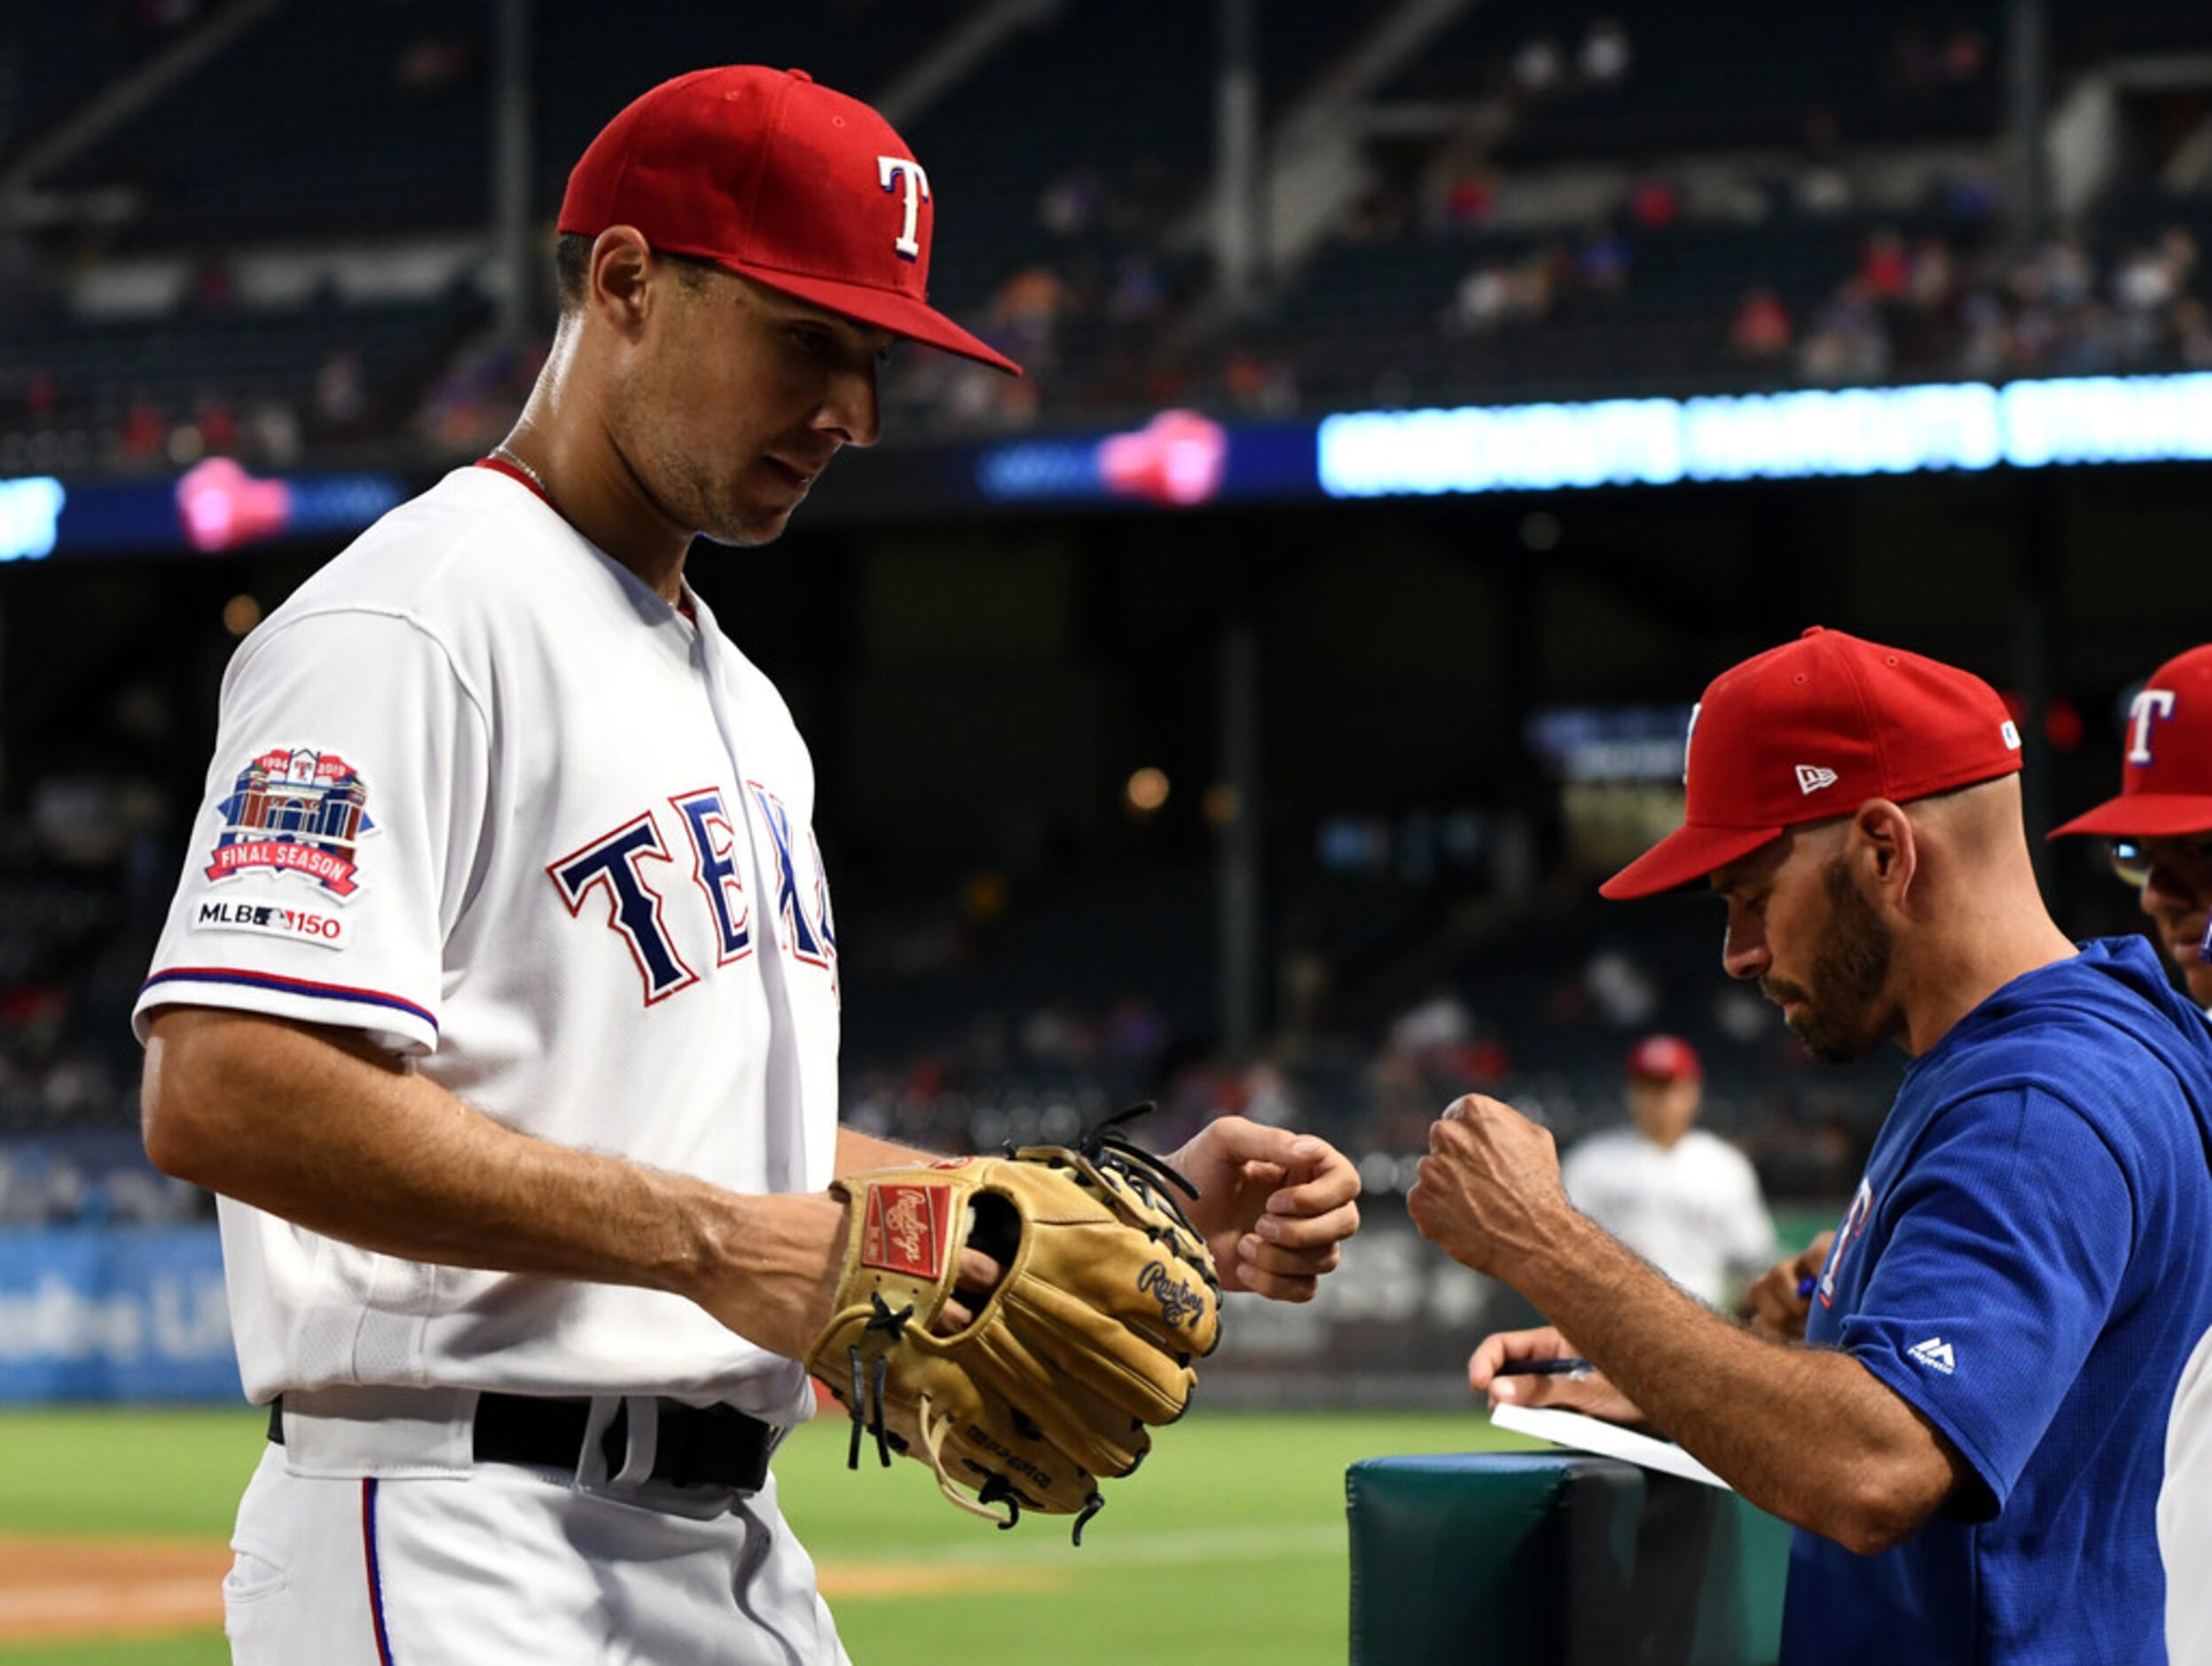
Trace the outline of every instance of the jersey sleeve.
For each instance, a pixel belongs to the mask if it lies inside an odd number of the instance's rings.
[[[142,1041],[151,1010],[168,1004],[212,1006],[363,1030],[392,1049],[423,1054],[436,1049],[444,942],[478,857],[490,780],[488,733],[481,711],[442,646],[413,621],[388,614],[339,610],[281,622],[245,647],[225,679],[216,750],[190,838],[181,882],[133,1018]]]
[[[1578,1208],[1584,1206],[1594,1179],[1588,1143],[1585,1140],[1570,1149],[1561,1160],[1561,1185]]]
[[[1748,1277],[1762,1273],[1773,1263],[1777,1251],[1775,1226],[1752,1161],[1732,1145],[1723,1147],[1735,1160],[1730,1164],[1732,1203],[1729,1210],[1724,1257],[1734,1271]]]
[[[2133,1203],[2125,1171],[2111,1149],[2078,1112],[2034,1088],[2013,1087],[1966,1098],[1935,1118],[1886,1205],[1890,1230],[1853,1313],[1841,1323],[1836,1342],[1939,1427],[1972,1466],[1981,1489],[1953,1502],[1951,1514],[1984,1521],[1997,1513],[2075,1381],[2067,1363],[2085,1358],[2111,1313],[2133,1249]]]

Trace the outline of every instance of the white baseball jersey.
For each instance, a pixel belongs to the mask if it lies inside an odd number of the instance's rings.
[[[2166,1641],[2171,1666],[2212,1666],[2212,1332],[2206,1333],[2186,1363],[2171,1405],[2165,1451],[2165,1474],[2157,1507],[2157,1528],[2161,1558],[2167,1576]]]
[[[1737,1149],[1706,1130],[1691,1128],[1672,1147],[1663,1149],[1632,1127],[1604,1131],[1580,1143],[1562,1162],[1562,1182],[1575,1206],[1698,1298],[1715,1306],[1727,1296],[1730,1277],[1765,1269],[1774,1255],[1774,1230],[1752,1165]]]
[[[521,483],[487,468],[463,468],[378,522],[255,631],[224,677],[216,749],[183,878],[137,1013],[170,1002],[237,1009],[367,1031],[482,1112],[518,1131],[757,1193],[822,1189],[833,1173],[839,1022],[835,925],[812,823],[812,766],[780,697],[691,597],[695,623],[593,546]],[[730,1403],[774,1422],[799,1420],[810,1405],[804,1370],[745,1342],[671,1293],[419,1264],[337,1242],[225,1198],[221,1216],[234,1331],[249,1395],[356,1383],[566,1395],[658,1394]]]

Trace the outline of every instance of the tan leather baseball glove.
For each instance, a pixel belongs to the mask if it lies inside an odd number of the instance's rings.
[[[1074,1538],[1102,1505],[1098,1480],[1128,1474],[1150,1448],[1149,1428],[1180,1418],[1196,1384],[1191,1361],[1212,1352],[1220,1336],[1220,1287],[1210,1254],[1169,1189],[1189,1186],[1149,1154],[1102,1129],[1076,1148],[1028,1147],[1003,1158],[972,1158],[861,1172],[833,1183],[854,1210],[834,1316],[812,1344],[805,1363],[848,1409],[854,1427],[849,1463],[858,1468],[863,1433],[873,1433],[884,1466],[894,1450],[930,1464],[946,1498],[1009,1528],[1024,1509],[1077,1516]],[[964,1330],[941,1337],[930,1326],[955,1287],[962,1245],[979,1249],[1000,1263],[1004,1276]]]

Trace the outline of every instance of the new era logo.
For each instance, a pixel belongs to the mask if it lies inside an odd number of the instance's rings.
[[[1796,766],[1796,779],[1802,794],[1808,795],[1832,786],[1839,781],[1838,772],[1827,768],[1801,764]]]
[[[1948,1376],[1956,1371],[1956,1357],[1951,1345],[1938,1337],[1932,1337],[1909,1348],[1909,1356],[1926,1367]]]

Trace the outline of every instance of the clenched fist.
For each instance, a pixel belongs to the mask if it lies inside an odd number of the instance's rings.
[[[1468,1096],[1455,1102],[1431,1128],[1428,1154],[1419,1164],[1417,1183],[1407,1198],[1408,1210],[1420,1231],[1463,1266],[1512,1281],[1510,1269],[1516,1261],[1541,1251],[1555,1238],[1558,1225],[1573,1213],[1562,1187],[1555,1143],[1551,1135],[1503,1103],[1483,1096]]]

